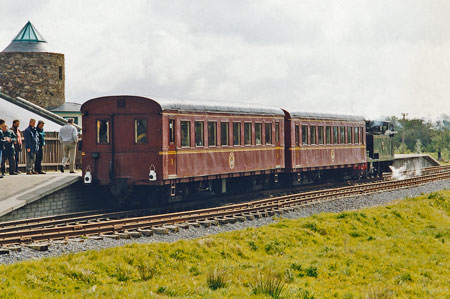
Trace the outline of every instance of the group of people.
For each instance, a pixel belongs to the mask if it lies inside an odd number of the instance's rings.
[[[19,162],[20,154],[23,150],[26,151],[26,175],[45,174],[42,168],[43,152],[45,145],[44,121],[39,120],[36,125],[36,119],[30,119],[28,127],[22,132],[19,128],[20,124],[20,120],[14,120],[10,129],[2,118],[0,121],[0,151],[1,171],[0,178],[5,177],[6,167],[6,160],[9,164],[9,175],[17,175],[21,173],[19,169]],[[78,134],[77,130],[73,124],[73,119],[69,119],[66,125],[60,128],[59,139],[62,145],[64,156],[62,162],[59,166],[60,171],[64,172],[65,166],[70,159],[70,173],[75,173],[75,165],[76,147],[78,140]]]

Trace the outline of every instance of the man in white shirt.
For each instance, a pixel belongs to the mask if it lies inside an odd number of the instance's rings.
[[[70,157],[70,173],[75,173],[74,169],[75,164],[76,146],[78,141],[78,137],[77,130],[73,124],[73,119],[69,119],[67,124],[61,127],[59,134],[59,139],[62,144],[63,148],[63,152],[64,156],[62,160],[62,165],[60,165],[60,170],[62,173]]]

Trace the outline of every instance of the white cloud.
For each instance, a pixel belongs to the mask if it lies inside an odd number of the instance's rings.
[[[411,116],[435,116],[450,112],[450,37],[449,24],[450,2],[444,0],[431,2],[418,0],[383,1],[275,1],[205,1],[48,1],[0,0],[3,20],[0,32],[0,46],[5,47],[29,18],[48,41],[49,45],[66,54],[66,100],[82,102],[93,97],[112,94],[158,95],[168,97],[248,101],[308,111],[350,113],[372,117],[409,112]]]

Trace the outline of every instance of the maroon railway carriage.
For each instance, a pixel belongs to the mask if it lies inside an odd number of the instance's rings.
[[[109,96],[89,100],[80,107],[83,115],[83,151],[82,155],[83,175],[89,171],[93,182],[102,185],[109,185],[113,194],[122,197],[133,186],[153,186],[150,193],[170,197],[179,197],[203,190],[211,190],[217,193],[223,193],[233,188],[238,189],[244,186],[263,186],[277,181],[278,173],[283,171],[285,163],[284,132],[284,115],[283,110],[256,105],[221,103],[212,101],[204,102],[168,100],[157,100],[143,97],[129,96]]]
[[[311,182],[318,181],[322,179],[339,177],[343,178],[361,176],[365,173],[366,165],[365,122],[363,117],[327,114],[298,112],[289,112],[284,109],[285,117],[286,153],[286,172],[292,174],[291,176],[294,180],[306,182]]]

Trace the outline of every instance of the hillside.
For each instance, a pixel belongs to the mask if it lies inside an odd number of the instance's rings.
[[[218,298],[228,297],[239,298],[246,297],[263,298],[267,296],[290,298],[322,298],[326,297],[353,298],[427,297],[450,298],[450,191],[444,191],[410,199],[401,200],[392,205],[336,214],[323,214],[296,220],[281,219],[276,223],[271,225],[215,235],[194,240],[141,245],[135,244],[123,247],[68,255],[60,257],[0,266],[0,297],[126,297],[130,298],[151,297]]]

